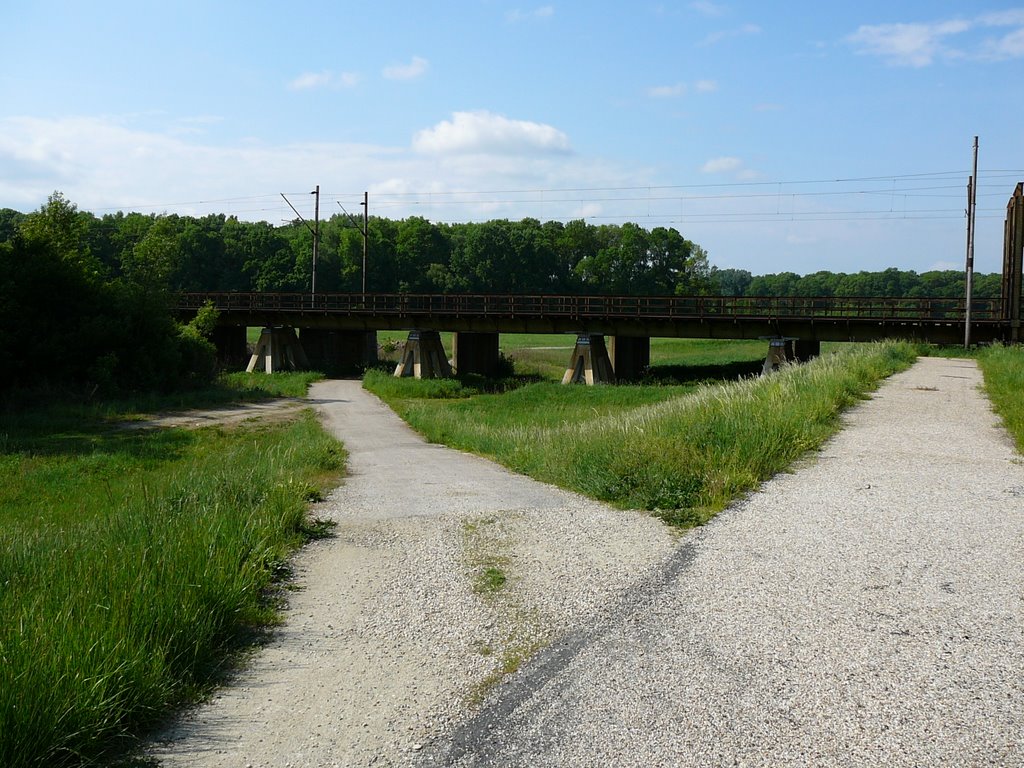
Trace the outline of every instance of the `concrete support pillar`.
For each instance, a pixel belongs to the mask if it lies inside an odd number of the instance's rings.
[[[294,370],[308,368],[309,364],[301,345],[296,335],[294,328],[288,327],[280,328],[264,328],[262,331],[246,370],[250,373],[259,368],[268,373],[285,370]]]
[[[361,370],[377,362],[377,331],[347,330],[332,330],[304,328],[299,331],[302,347],[313,366],[321,370],[338,371],[354,371]]]
[[[587,386],[602,383],[614,383],[615,377],[603,336],[599,334],[579,334],[577,339],[570,363],[562,379],[562,384],[586,382]]]
[[[228,367],[240,367],[244,364],[249,356],[247,342],[247,328],[243,326],[216,326],[213,331],[212,340],[217,352],[217,360],[220,365]]]
[[[494,377],[498,375],[499,365],[499,333],[455,332],[453,336],[453,359],[456,372],[461,375],[466,374],[476,374],[487,377]]]
[[[615,377],[619,381],[638,381],[650,366],[650,337],[640,337],[614,336],[612,340],[612,358]]]
[[[769,339],[769,347],[762,370],[762,375],[767,375],[778,370],[787,364],[789,360],[787,356],[787,347],[791,344],[787,339],[781,338]]]
[[[447,378],[452,376],[452,370],[437,331],[411,331],[406,342],[399,362],[394,373],[395,377],[413,376],[417,378]]]

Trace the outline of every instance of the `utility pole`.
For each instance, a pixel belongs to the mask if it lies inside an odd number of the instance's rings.
[[[319,242],[319,210],[320,188],[318,184],[314,191],[309,194],[315,195],[315,220],[313,228],[309,224],[288,199],[284,193],[280,193],[282,197],[302,223],[311,233],[313,237],[312,266],[311,291],[311,298],[315,298],[316,286],[316,268],[318,256]]]
[[[964,343],[965,349],[969,349],[971,340],[971,309],[973,289],[975,217],[976,212],[978,149],[978,136],[975,135],[973,145],[973,171],[968,183],[967,234],[967,250],[965,272],[965,320]]]
[[[336,201],[339,206],[352,223],[360,232],[363,238],[362,261],[362,294],[366,295],[367,263],[368,239],[368,192],[364,192],[364,196],[363,200],[360,204],[363,208],[362,225],[347,211],[340,201]]]
[[[362,232],[363,236],[362,285],[362,293],[365,297],[366,292],[367,270],[368,225],[368,192],[364,190],[364,198],[362,203],[363,209],[363,225]]]
[[[311,296],[315,301],[316,285],[316,269],[318,257],[319,243],[319,215],[320,187],[316,184],[315,190],[310,193],[315,195],[315,221],[313,237],[312,280],[311,281]]]

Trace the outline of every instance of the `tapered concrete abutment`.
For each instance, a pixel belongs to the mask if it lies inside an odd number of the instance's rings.
[[[246,370],[251,373],[258,369],[268,373],[277,371],[307,369],[309,364],[294,328],[288,327],[263,328]]]
[[[453,334],[453,356],[454,368],[458,374],[476,374],[487,377],[496,377],[499,372],[499,333],[457,332]]]
[[[637,381],[643,377],[650,365],[650,337],[614,336],[612,340],[612,350],[611,354],[615,378],[619,381]]]
[[[400,360],[394,372],[394,377],[437,378],[447,378],[452,376],[452,369],[437,331],[411,331],[403,348]]]
[[[603,335],[597,334],[579,334],[577,339],[569,365],[562,379],[562,384],[583,383],[590,385],[615,382],[615,374],[613,370]]]
[[[331,371],[354,371],[363,369],[377,363],[377,331],[347,330],[334,330],[302,328],[300,332],[300,339],[303,348],[312,366],[319,369]]]

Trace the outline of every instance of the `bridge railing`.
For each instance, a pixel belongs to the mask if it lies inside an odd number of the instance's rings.
[[[182,311],[196,310],[209,302],[222,312],[324,314],[331,315],[417,317],[460,317],[606,319],[682,320],[703,319],[769,320],[808,319],[891,322],[963,322],[965,299],[959,298],[799,297],[650,296],[596,296],[564,295],[333,293],[196,292],[180,294],[178,306]],[[1001,299],[974,299],[972,303],[972,320],[979,322],[997,322],[1003,320],[1004,312]]]

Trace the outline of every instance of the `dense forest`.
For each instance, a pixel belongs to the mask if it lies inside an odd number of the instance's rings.
[[[280,226],[217,215],[199,217],[121,213],[94,216],[56,192],[39,210],[28,214],[0,208],[0,346],[7,356],[0,388],[56,380],[109,389],[174,388],[210,378],[212,354],[201,320],[179,327],[172,315],[173,298],[178,291],[307,291],[311,290],[313,235],[300,219]],[[713,268],[704,249],[671,228],[645,229],[635,224],[592,225],[582,221],[495,220],[480,223],[440,224],[418,217],[395,220],[373,217],[367,227],[368,264],[366,283],[369,292],[601,293],[635,295],[838,296],[941,297],[963,295],[963,274],[955,271],[917,272],[889,269],[882,272],[753,275],[745,270]],[[338,214],[320,223],[317,292],[358,292],[362,282],[363,234],[348,217]],[[975,296],[999,296],[999,275],[976,275]]]

